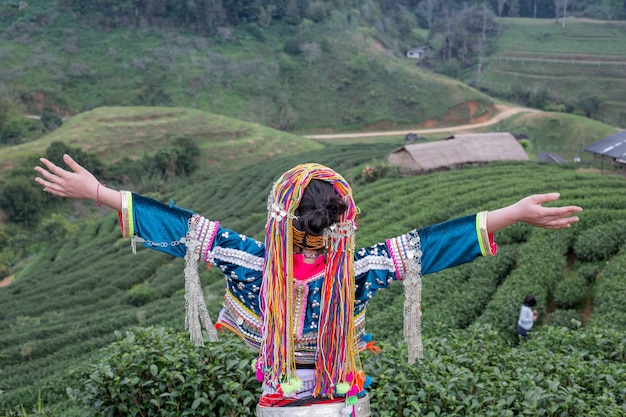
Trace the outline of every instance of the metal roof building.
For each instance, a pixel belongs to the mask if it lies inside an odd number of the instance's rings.
[[[388,161],[391,165],[400,166],[403,173],[422,173],[447,169],[455,169],[467,166],[479,166],[493,161],[514,160],[529,160],[528,156],[522,147],[511,133],[478,133],[476,134],[457,134],[439,141],[406,145],[391,153],[388,157]]]
[[[621,131],[613,135],[607,137],[585,148],[584,151],[591,152],[597,157],[603,159],[610,159],[613,164],[621,168],[626,167],[626,131]]]

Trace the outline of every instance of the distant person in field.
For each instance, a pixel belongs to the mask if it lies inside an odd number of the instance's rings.
[[[318,164],[303,164],[288,170],[273,185],[268,200],[264,242],[225,229],[218,221],[126,191],[117,191],[105,186],[69,156],[65,155],[66,170],[43,158],[36,170],[41,176],[35,179],[47,193],[62,197],[93,200],[119,212],[122,233],[147,247],[186,259],[185,277],[188,327],[193,340],[202,345],[201,321],[211,340],[217,339],[216,328],[225,328],[235,333],[259,354],[253,367],[264,389],[257,408],[257,416],[370,416],[367,388],[371,380],[360,367],[359,352],[368,348],[376,349],[364,327],[367,301],[394,280],[403,280],[405,289],[404,332],[409,348],[410,363],[422,355],[420,316],[421,276],[471,261],[479,256],[493,256],[497,252],[492,233],[520,221],[544,228],[566,228],[578,220],[579,206],[543,207],[542,203],[552,202],[560,197],[557,193],[532,195],[504,208],[472,215],[414,230],[369,247],[354,249],[359,213],[349,185],[337,172]],[[197,262],[208,263],[220,269],[226,279],[226,290],[222,309],[214,327],[205,306],[197,270]]]
[[[524,339],[527,338],[528,334],[532,328],[534,324],[538,317],[538,311],[532,308],[536,306],[536,298],[530,294],[526,296],[526,297],[521,308],[517,328],[519,336]]]

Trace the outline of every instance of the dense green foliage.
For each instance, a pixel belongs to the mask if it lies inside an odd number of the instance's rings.
[[[622,302],[625,274],[623,248],[615,245],[607,264],[575,258],[578,242],[597,228],[624,218],[626,203],[623,178],[578,172],[573,167],[526,163],[511,163],[403,178],[388,170],[385,176],[372,181],[365,167],[378,166],[393,145],[362,145],[326,146],[323,150],[282,157],[177,187],[162,200],[174,197],[178,205],[196,210],[247,236],[260,238],[265,220],[266,195],[275,177],[296,163],[316,161],[337,169],[352,183],[361,214],[357,246],[366,246],[417,227],[477,211],[505,205],[528,193],[558,190],[563,204],[578,204],[584,207],[580,223],[565,231],[547,231],[520,226],[509,228],[495,236],[500,245],[498,258],[487,258],[424,278],[423,308],[426,360],[412,367],[404,363],[406,351],[399,342],[402,334],[402,285],[396,282],[371,301],[368,310],[368,331],[385,346],[382,355],[362,359],[374,381],[372,399],[377,415],[415,415],[417,409],[438,415],[473,415],[480,409],[488,416],[514,409],[513,416],[533,411],[533,415],[618,415],[625,402],[623,380],[625,309]],[[135,256],[120,238],[116,215],[77,222],[78,232],[60,224],[67,238],[39,247],[30,260],[12,269],[16,277],[11,285],[1,289],[0,354],[2,358],[0,408],[9,411],[19,404],[34,408],[39,398],[63,416],[64,409],[81,404],[67,397],[66,388],[79,389],[82,384],[69,371],[90,364],[99,349],[115,342],[115,332],[134,327],[163,326],[182,330],[184,315],[182,261],[157,252],[139,249]],[[567,331],[541,324],[554,322],[567,326],[573,317],[582,323],[582,305],[549,311],[548,304],[565,278],[580,274],[592,287],[594,308],[586,326]],[[540,318],[529,342],[517,347],[514,332],[521,302],[527,292],[536,294]],[[209,310],[214,317],[219,311],[224,284],[218,271],[202,270],[201,281],[209,296]],[[98,366],[114,361],[119,367],[132,366],[112,358]],[[150,364],[136,368],[150,373]],[[235,368],[251,372],[246,364]]]
[[[180,137],[171,141],[171,145],[154,149],[152,155],[144,155],[140,160],[132,160],[127,157],[121,159],[107,166],[96,154],[85,152],[78,148],[69,146],[63,142],[54,141],[46,148],[44,156],[51,161],[60,166],[65,166],[63,159],[64,154],[70,154],[84,167],[90,171],[97,177],[106,177],[116,184],[125,188],[142,182],[152,184],[166,181],[175,177],[189,177],[197,169],[200,150],[197,144],[189,137]],[[50,207],[54,207],[56,201],[40,191],[40,186],[32,180],[32,167],[38,163],[37,159],[33,157],[27,159],[5,174],[8,178],[0,191],[0,207],[4,212],[9,222],[34,226],[46,213]]]
[[[594,314],[590,317],[590,322],[595,325],[623,329],[626,325],[626,313],[623,307],[624,288],[626,287],[626,255],[625,244],[618,254],[610,260],[603,272],[602,275],[594,289]]]
[[[101,358],[78,373],[76,389],[70,390],[72,398],[86,405],[94,416],[212,416],[216,417],[252,415],[261,388],[252,371],[253,353],[232,336],[205,348],[194,346],[187,334],[175,333],[166,329],[149,327],[129,330],[124,336],[116,331],[117,341],[104,350]]]
[[[405,363],[406,350],[402,347],[384,344],[383,354],[367,358],[365,371],[376,376],[370,393],[377,408],[377,416],[539,416],[622,416],[626,411],[624,400],[625,381],[623,377],[625,355],[622,332],[594,330],[587,331],[548,327],[525,342],[514,346],[502,342],[498,334],[488,327],[473,327],[464,332],[453,332],[439,327],[440,336],[425,341],[426,359],[413,366]]]

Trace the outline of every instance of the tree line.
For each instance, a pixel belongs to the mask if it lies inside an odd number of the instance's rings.
[[[622,0],[580,0],[576,2],[565,0],[485,0],[481,2],[470,2],[463,0],[300,0],[190,0],[184,1],[170,0],[65,0],[65,5],[75,12],[108,28],[167,24],[199,33],[214,35],[222,28],[244,24],[257,24],[264,28],[276,21],[297,26],[304,18],[319,23],[336,12],[349,18],[355,15],[364,20],[383,19],[395,26],[414,25],[424,28],[431,28],[435,22],[446,19],[472,7],[482,8],[500,17],[558,18],[573,14],[607,20],[617,20],[626,18],[626,2]]]
[[[183,2],[176,0],[66,0],[65,5],[86,21],[107,29],[123,27],[168,26],[210,36],[230,38],[233,28],[244,25],[260,39],[259,31],[272,25],[298,26],[305,22],[309,24],[321,23],[329,19],[369,26],[381,34],[396,39],[402,47],[409,48],[411,43],[419,43],[421,37],[415,34],[416,29],[428,29],[427,38],[421,40],[432,48],[431,57],[437,60],[435,71],[457,78],[463,68],[480,68],[484,58],[493,51],[495,39],[501,29],[495,18],[502,17],[548,18],[564,22],[567,17],[576,16],[607,20],[626,19],[626,1],[620,0],[491,0],[476,1],[456,0],[264,0],[190,0]]]

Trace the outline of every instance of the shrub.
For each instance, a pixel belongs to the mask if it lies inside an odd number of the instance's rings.
[[[78,230],[78,226],[72,223],[64,216],[58,213],[52,213],[50,216],[42,220],[39,227],[40,235],[43,238],[47,241],[54,242],[59,242],[66,239],[70,235],[75,234]]]
[[[577,271],[578,277],[585,279],[589,283],[593,282],[597,276],[601,271],[601,266],[595,263],[586,263],[582,265]]]
[[[134,306],[141,306],[158,299],[160,296],[156,290],[146,283],[136,287],[129,290],[125,297],[126,302]]]
[[[52,131],[56,129],[62,125],[63,121],[61,117],[56,114],[49,111],[44,111],[41,115],[40,119],[42,123],[48,131]]]
[[[374,163],[365,166],[361,172],[361,176],[365,182],[370,183],[374,182],[379,179],[381,179],[385,177],[389,168],[385,163]]]
[[[38,120],[33,120],[23,117],[8,119],[0,133],[0,143],[13,145],[28,141],[39,137],[43,132],[43,124]]]
[[[37,184],[29,178],[21,177],[8,179],[0,191],[0,207],[12,222],[26,224],[33,223],[43,212],[47,199],[46,195],[42,192]]]
[[[124,335],[116,331],[118,340],[103,351],[103,357],[97,362],[79,371],[77,388],[68,389],[68,393],[76,400],[91,408],[93,416],[229,416],[252,415],[261,388],[252,371],[253,354],[233,337],[223,337],[219,343],[212,343],[205,347],[195,347],[186,333],[176,333],[167,328],[133,328]]]
[[[324,2],[314,2],[309,5],[308,13],[307,17],[315,23],[319,23],[325,20],[328,15],[328,11]]]
[[[571,309],[557,309],[549,315],[547,324],[556,327],[563,327],[571,329],[576,329],[580,327],[582,323],[580,314],[578,311]]]
[[[604,260],[615,254],[626,240],[626,221],[620,220],[590,228],[580,233],[573,247],[574,251],[579,258],[584,261]]]
[[[554,303],[560,308],[571,308],[576,306],[583,300],[588,285],[586,279],[579,277],[565,279],[557,283],[554,290]]]
[[[291,55],[297,55],[301,54],[302,51],[301,51],[299,43],[297,39],[291,38],[286,41],[283,47],[283,50],[286,54]]]

